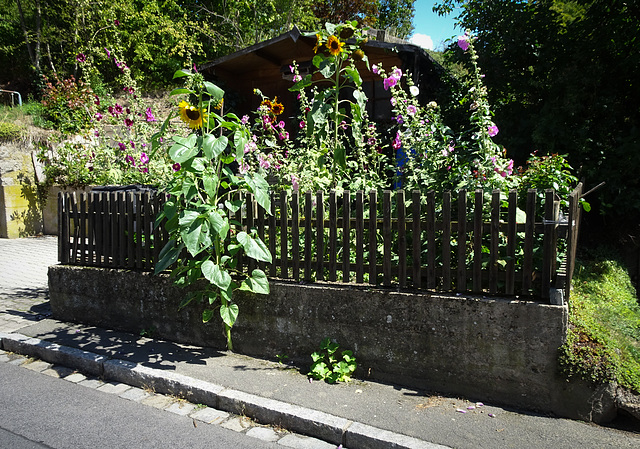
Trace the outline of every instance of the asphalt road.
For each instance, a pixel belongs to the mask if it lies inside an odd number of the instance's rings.
[[[267,442],[214,425],[203,423],[196,426],[191,418],[178,415],[63,380],[6,363],[0,363],[0,449],[54,448],[58,449],[143,448],[277,448],[282,446]]]

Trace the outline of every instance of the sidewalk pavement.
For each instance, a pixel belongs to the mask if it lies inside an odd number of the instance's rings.
[[[356,380],[348,384],[330,385],[323,382],[310,381],[294,367],[231,353],[155,340],[149,338],[52,319],[47,296],[47,267],[57,263],[57,239],[52,237],[10,240],[0,239],[0,362],[14,363],[84,385],[191,417],[194,425],[208,423],[219,425],[288,447],[301,448],[334,448],[341,444],[346,448],[509,448],[513,447],[596,448],[640,448],[640,429],[625,431],[569,420],[508,409],[482,402],[482,398],[457,398],[368,381]]]

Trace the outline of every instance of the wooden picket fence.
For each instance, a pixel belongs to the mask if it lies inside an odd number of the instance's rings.
[[[580,184],[569,197],[568,215],[560,214],[560,202],[553,190],[545,190],[542,204],[537,204],[537,192],[531,189],[523,200],[513,190],[505,200],[498,192],[471,191],[445,192],[438,202],[433,191],[424,196],[417,192],[396,191],[341,193],[271,194],[272,213],[268,214],[255,201],[251,194],[243,198],[244,206],[232,217],[246,229],[255,229],[272,253],[274,262],[265,265],[249,259],[239,261],[238,269],[251,270],[259,265],[270,277],[310,282],[320,281],[471,294],[497,294],[558,302],[558,291],[568,298],[574,264],[580,216],[579,201],[583,189]],[[93,192],[80,194],[61,192],[59,196],[59,261],[64,264],[151,271],[168,237],[162,227],[153,227],[167,194],[150,192]],[[518,222],[518,204],[522,205],[527,218]]]

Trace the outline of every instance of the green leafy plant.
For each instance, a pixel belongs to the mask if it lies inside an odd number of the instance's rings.
[[[237,176],[234,171],[243,161],[245,147],[249,140],[250,130],[235,114],[218,115],[214,111],[222,108],[224,92],[214,84],[205,81],[201,74],[180,69],[174,76],[187,78],[187,87],[173,90],[172,95],[189,95],[189,101],[182,101],[179,106],[180,117],[192,131],[188,136],[173,135],[169,153],[175,172],[166,190],[169,196],[156,222],[164,226],[171,238],[161,252],[155,270],[157,274],[174,265],[172,275],[177,285],[192,287],[179,307],[184,307],[193,301],[203,303],[202,320],[206,323],[213,318],[216,308],[222,321],[228,349],[233,350],[231,330],[238,316],[239,308],[233,300],[234,291],[241,290],[261,294],[269,294],[269,283],[265,274],[260,268],[247,273],[239,268],[238,260],[242,256],[261,262],[271,263],[273,257],[255,229],[245,229],[231,218],[242,208],[243,202],[239,195],[254,194],[258,204],[270,213],[271,208],[267,182],[261,172]],[[154,147],[158,144],[160,136],[155,136]]]
[[[338,356],[339,345],[326,337],[320,344],[320,350],[312,353],[311,356],[313,363],[310,368],[309,376],[318,380],[324,380],[329,383],[344,382],[350,381],[353,373],[357,367],[356,360],[351,350],[342,351]]]
[[[25,127],[11,123],[4,122],[0,122],[0,141],[10,141],[17,140],[22,137],[25,133]]]

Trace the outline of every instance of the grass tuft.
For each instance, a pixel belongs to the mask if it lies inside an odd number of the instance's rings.
[[[577,262],[573,283],[573,289],[569,303],[569,329],[567,342],[561,349],[560,363],[564,373],[569,377],[576,377],[596,383],[615,381],[620,385],[640,393],[640,306],[636,295],[636,291],[624,266],[609,254],[600,252],[588,256]]]

